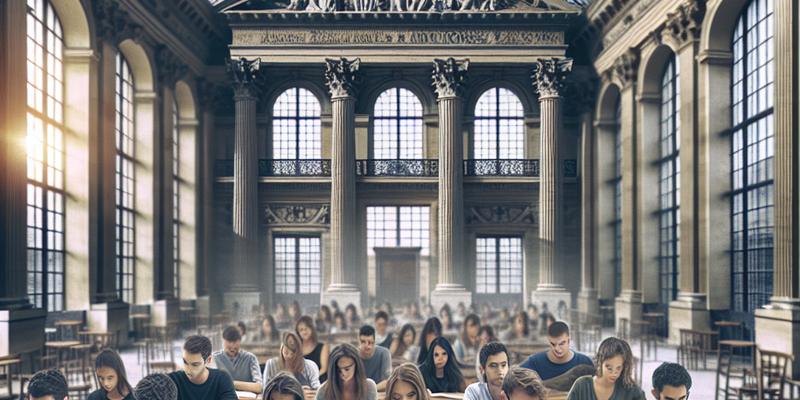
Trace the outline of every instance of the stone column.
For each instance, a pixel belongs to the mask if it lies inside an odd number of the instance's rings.
[[[260,64],[260,59],[253,60],[241,59],[228,62],[228,71],[231,75],[234,91],[235,113],[234,179],[233,190],[233,201],[234,265],[235,271],[231,274],[232,280],[229,293],[224,294],[223,304],[226,310],[237,308],[241,312],[249,312],[253,306],[260,304],[258,243],[259,239],[258,184],[258,138],[256,126],[256,107],[258,90],[256,82]]]
[[[595,202],[596,186],[595,165],[596,144],[593,127],[592,114],[591,110],[588,110],[581,115],[581,158],[580,163],[581,175],[581,288],[577,299],[579,311],[591,314],[599,314],[599,305],[597,285],[597,267],[595,227],[596,206]]]
[[[532,295],[532,301],[543,309],[546,303],[548,310],[555,315],[561,303],[565,304],[567,309],[572,308],[571,294],[564,288],[561,275],[557,270],[562,267],[559,259],[560,233],[563,229],[561,216],[562,176],[559,155],[559,136],[562,130],[561,111],[560,105],[563,85],[567,74],[572,71],[572,58],[553,59],[541,59],[534,65],[532,78],[534,89],[538,94],[540,106],[540,172],[539,195],[539,283]]]
[[[27,133],[26,116],[26,67],[24,62],[26,54],[26,6],[24,2],[2,2],[0,8],[0,98],[4,99],[0,104],[0,178],[0,226],[2,232],[0,236],[0,357],[41,349],[44,344],[43,332],[46,314],[45,310],[32,308],[27,296],[26,243],[26,183],[26,149],[24,145]]]
[[[755,330],[756,342],[762,349],[795,354],[800,353],[800,277],[798,247],[800,231],[800,199],[798,195],[800,166],[798,139],[797,134],[800,130],[800,116],[798,112],[798,91],[800,87],[797,72],[800,68],[800,46],[797,29],[800,19],[800,5],[791,1],[776,1],[774,10],[775,26],[775,94],[774,105],[775,147],[774,166],[775,170],[774,223],[774,271],[773,296],[770,304],[755,312]],[[800,360],[796,356],[791,369],[792,374],[796,379],[800,374]]]
[[[699,111],[700,112],[697,54],[699,50],[699,34],[705,12],[705,3],[701,1],[694,1],[681,5],[676,13],[668,15],[667,27],[675,43],[679,45],[676,60],[680,68],[680,76],[678,84],[680,89],[680,200],[680,248],[679,291],[678,298],[669,304],[669,342],[675,344],[679,344],[680,329],[710,330],[710,313],[707,308],[705,282],[701,275],[700,254],[705,252],[704,246],[706,242],[700,240],[700,215],[699,190],[700,178],[708,164],[701,162],[700,153]]]
[[[463,135],[461,127],[463,116],[463,89],[469,64],[469,60],[457,60],[450,58],[446,60],[435,59],[432,77],[434,89],[437,96],[439,116],[439,171],[438,194],[438,282],[430,297],[430,302],[437,311],[444,304],[456,305],[460,302],[471,304],[471,292],[466,289],[463,282],[464,276],[470,276],[464,268],[463,251],[464,226],[463,217]]]
[[[360,59],[351,60],[341,59],[326,59],[325,80],[331,95],[332,107],[331,176],[330,229],[331,267],[330,283],[327,289],[323,292],[321,302],[327,304],[334,299],[343,308],[350,303],[361,309],[361,292],[357,284],[359,269],[357,265],[356,253],[358,238],[356,229],[355,150],[355,109],[357,74],[360,64]]]

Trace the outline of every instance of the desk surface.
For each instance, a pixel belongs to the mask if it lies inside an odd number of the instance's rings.
[[[45,342],[45,346],[48,347],[58,349],[69,348],[76,345],[80,345],[82,343],[79,341],[48,341],[50,342]]]
[[[78,326],[83,324],[83,321],[79,320],[59,320],[54,323],[54,326]]]

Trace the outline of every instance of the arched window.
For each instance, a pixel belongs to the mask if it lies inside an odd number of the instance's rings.
[[[614,170],[614,177],[612,181],[614,188],[614,218],[613,222],[614,232],[614,292],[615,296],[619,295],[621,290],[622,266],[622,193],[623,189],[622,172],[622,140],[621,117],[621,101],[617,100],[615,115],[614,142],[614,153],[615,157]]]
[[[179,116],[177,104],[174,100],[172,106],[172,121],[173,125],[172,134],[172,171],[173,193],[172,235],[173,241],[173,257],[174,295],[179,298],[180,290],[179,268],[180,264],[180,169],[179,124]]]
[[[522,104],[517,96],[508,89],[500,88],[492,88],[483,93],[477,102],[475,110],[474,139],[474,158],[479,160],[494,159],[524,159],[524,113]]]
[[[135,186],[134,93],[133,78],[130,67],[122,54],[118,52],[116,56],[115,91],[116,104],[115,133],[116,160],[115,165],[116,215],[116,269],[118,294],[123,301],[133,303],[135,299]]]
[[[33,306],[51,311],[64,310],[64,269],[65,265],[64,242],[64,219],[65,215],[64,192],[64,91],[62,58],[63,54],[63,35],[61,23],[49,1],[39,0],[28,0],[27,23],[27,230],[27,293]]]
[[[773,117],[774,83],[773,0],[753,0],[738,19],[733,38],[732,104],[731,181],[731,236],[732,306],[734,311],[750,313],[769,301],[773,287],[773,247],[774,219],[773,215],[774,195],[773,177],[774,133]]]
[[[422,105],[420,101],[411,91],[401,88],[392,88],[385,91],[380,95],[375,103],[373,117],[374,122],[373,159],[423,159],[423,134]]]
[[[295,160],[321,159],[321,107],[319,101],[309,90],[302,88],[290,88],[282,93],[277,99],[273,108],[273,126],[272,159]]]
[[[680,189],[679,185],[680,169],[680,139],[679,106],[680,102],[679,81],[679,67],[673,55],[666,65],[662,79],[661,90],[660,125],[660,157],[658,161],[659,173],[659,264],[660,304],[667,304],[677,298],[678,285],[679,251],[679,223]]]

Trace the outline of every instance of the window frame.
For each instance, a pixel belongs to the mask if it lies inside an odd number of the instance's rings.
[[[425,144],[424,109],[421,101],[417,95],[411,90],[397,86],[385,90],[379,94],[373,106],[372,123],[372,151],[373,159],[378,160],[408,160],[423,159],[425,152]],[[389,121],[395,123],[389,126],[396,129],[395,136],[396,148],[380,148],[381,153],[394,151],[394,157],[376,157],[379,152],[377,137],[378,125],[378,121]],[[381,100],[386,93],[392,91],[392,95],[395,101],[394,115],[383,116],[379,116],[377,111]],[[404,147],[403,143],[415,143],[414,137],[417,133],[419,136],[419,151],[418,156],[412,157],[402,157]],[[403,116],[403,110],[402,105],[406,104],[403,100],[403,93],[407,93],[410,99],[413,99],[419,106],[419,115],[409,115],[414,113],[410,111],[406,110],[408,115]],[[419,121],[419,132],[411,133],[403,133],[403,121]],[[412,150],[416,151],[417,145],[411,147]],[[411,136],[411,140],[408,140],[407,136]],[[405,136],[407,140],[403,140]]]
[[[311,90],[298,86],[294,86],[283,91],[279,94],[272,106],[271,114],[272,124],[271,157],[275,160],[314,160],[321,159],[322,149],[322,124],[321,120],[322,106],[318,98]],[[293,128],[292,134],[294,137],[294,158],[278,157],[277,152],[281,150],[280,141],[275,141],[279,136],[281,125],[276,124],[280,121],[290,121]],[[301,152],[304,148],[301,145],[301,127],[303,127],[303,121],[316,121],[314,136],[314,140],[303,142],[314,152],[315,157],[301,157]],[[276,108],[279,104],[280,99],[290,91],[294,91],[294,110],[292,115],[278,115]],[[315,115],[309,116],[300,116],[301,102],[301,93],[303,99],[310,98],[314,100],[318,111]]]

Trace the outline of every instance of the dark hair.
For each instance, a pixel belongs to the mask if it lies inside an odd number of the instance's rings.
[[[621,356],[623,359],[623,364],[620,376],[624,387],[631,387],[635,385],[632,375],[633,373],[633,355],[629,344],[624,340],[614,337],[609,337],[601,342],[596,353],[594,362],[596,369],[596,376],[603,377],[603,362],[616,356]]]
[[[451,330],[453,327],[453,323],[452,312],[448,304],[446,304],[440,308],[439,313],[440,317],[443,313],[448,317],[446,322],[447,326],[443,327],[447,330]]]
[[[370,325],[363,325],[359,330],[359,336],[370,336],[374,338],[375,336],[375,328]]]
[[[653,387],[658,394],[662,391],[665,385],[676,387],[685,386],[687,391],[691,389],[692,385],[692,378],[686,369],[680,364],[668,362],[664,362],[654,370],[652,377]]]
[[[344,314],[340,311],[337,311],[334,315],[333,317],[334,321],[334,326],[336,326],[336,320],[340,318],[344,326],[343,329],[348,329],[348,323],[347,319]]]
[[[62,373],[55,369],[49,369],[40,371],[33,375],[30,380],[28,386],[28,395],[34,397],[42,397],[50,395],[56,400],[63,400],[68,394],[68,385],[66,379]]]
[[[357,308],[351,303],[349,303],[345,308],[345,316],[348,311],[352,311],[352,320],[348,320],[349,319],[345,318],[349,324],[353,324],[360,320],[360,319]]]
[[[449,341],[445,338],[441,336],[435,339],[428,350],[425,360],[420,367],[423,376],[427,387],[434,393],[443,392],[456,392],[461,391],[464,379]],[[443,370],[444,375],[443,382],[436,378],[436,367],[434,363],[434,350],[436,346],[440,347],[446,351],[448,358]]]
[[[244,321],[238,321],[237,323],[237,327],[238,327],[242,336],[246,334],[247,329],[246,325]]]
[[[114,370],[117,376],[117,381],[116,390],[120,395],[124,395],[125,392],[130,393],[133,391],[132,387],[127,379],[127,376],[124,364],[117,352],[109,349],[105,349],[98,354],[95,361],[95,371],[103,367],[110,368]]]
[[[238,327],[232,325],[227,327],[223,331],[222,336],[225,341],[232,342],[236,342],[242,340],[242,333]]]
[[[472,343],[469,338],[467,332],[467,328],[470,322],[471,322],[478,326],[480,332],[481,321],[479,316],[475,314],[468,314],[464,319],[462,324],[462,328],[459,337],[464,346],[468,346],[477,347],[479,343]]]
[[[550,337],[559,337],[565,334],[569,336],[569,329],[568,325],[564,322],[560,321],[556,321],[551,324],[549,328],[547,328],[547,335]]]
[[[479,331],[479,335],[481,335],[485,332],[489,335],[490,339],[490,341],[496,341],[496,336],[493,327],[490,325],[482,325]]]
[[[527,312],[525,311],[519,311],[515,317],[514,319],[522,317],[523,321],[523,335],[526,339],[528,337],[530,333],[529,328],[529,316]]]
[[[356,347],[348,343],[343,343],[334,348],[330,355],[328,363],[328,379],[325,384],[323,394],[325,399],[343,399],[343,382],[341,382],[340,373],[338,365],[338,361],[343,358],[351,358],[354,362],[355,369],[353,379],[355,380],[356,392],[353,398],[358,399],[363,399],[367,397],[366,392],[366,374],[362,360]]]
[[[411,330],[416,340],[416,331],[412,324],[407,323],[402,326],[399,332],[399,334],[394,340],[398,340],[398,345],[395,354],[392,354],[393,357],[397,356],[398,357],[402,357],[405,352],[406,352],[407,348],[404,342],[404,338],[407,332]]]
[[[157,373],[148,375],[140,380],[137,384],[134,390],[134,397],[138,400],[178,400],[178,390],[176,385],[168,375],[161,373]]]
[[[331,323],[332,321],[332,313],[330,307],[326,305],[321,305],[320,307],[320,311],[323,315],[323,318],[320,320],[327,323]]]
[[[431,317],[426,321],[420,334],[419,341],[419,348],[420,350],[418,355],[417,364],[420,365],[425,361],[427,355],[428,349],[426,341],[426,336],[430,333],[435,333],[438,338],[442,335],[442,325],[440,320],[436,317]]]
[[[502,389],[506,396],[510,398],[514,392],[518,390],[523,392],[530,396],[538,396],[540,399],[545,400],[547,392],[538,374],[533,370],[517,366],[510,369],[503,380]]]
[[[495,341],[492,342],[488,343],[481,348],[479,354],[479,361],[481,366],[485,368],[487,360],[491,356],[501,353],[505,353],[510,362],[510,357],[506,346],[502,343]]]
[[[376,321],[379,319],[383,319],[387,321],[388,323],[389,319],[388,313],[382,310],[381,310],[377,312],[374,317],[375,321]]]
[[[298,337],[302,341],[303,340],[299,332],[298,328],[301,323],[307,326],[311,331],[311,339],[312,343],[316,345],[318,342],[318,338],[315,323],[313,319],[309,315],[305,315],[300,317],[295,324],[295,331]]]
[[[207,337],[199,335],[192,335],[187,338],[183,346],[183,350],[187,351],[188,353],[195,354],[200,354],[205,362],[210,356],[212,351],[212,346],[211,341]]]
[[[273,377],[266,385],[263,392],[262,400],[270,400],[270,395],[273,393],[286,394],[290,394],[294,396],[295,400],[304,400],[304,395],[302,387],[298,380],[292,375],[286,372],[282,371],[273,376]]]
[[[262,325],[260,333],[262,340],[268,340],[274,343],[280,341],[280,332],[276,324],[274,317],[271,315],[267,315],[262,322]],[[263,322],[266,321],[269,323],[271,330],[269,338],[264,337],[263,330]]]

